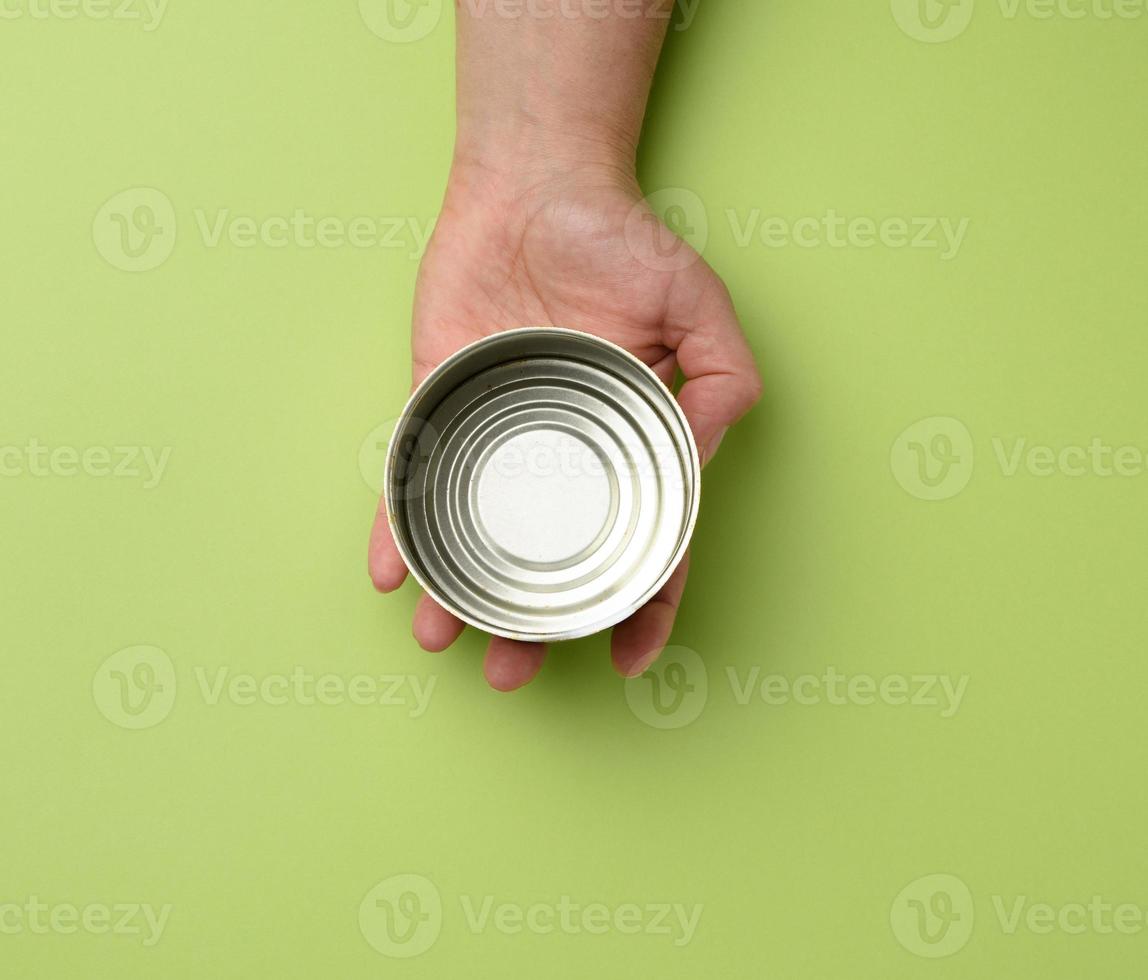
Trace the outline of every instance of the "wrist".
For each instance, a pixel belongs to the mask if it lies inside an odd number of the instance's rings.
[[[665,21],[651,18],[560,16],[558,0],[538,0],[532,15],[514,19],[499,17],[495,8],[476,14],[458,5],[456,165],[514,181],[560,180],[570,172],[609,174],[633,182],[636,154],[650,85],[665,29]]]
[[[473,121],[460,117],[447,194],[447,204],[472,202],[480,198],[494,207],[511,208],[545,198],[572,186],[623,187],[639,195],[636,177],[636,137],[599,122],[577,126],[548,123],[509,112],[492,121]]]
[[[638,133],[604,121],[580,118],[578,112],[553,112],[543,119],[523,107],[478,118],[460,115],[457,127],[454,160],[459,165],[477,167],[499,175],[524,174],[547,177],[575,170],[595,170],[613,172],[626,177],[635,175]]]

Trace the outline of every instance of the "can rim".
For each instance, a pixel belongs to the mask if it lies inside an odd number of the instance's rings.
[[[596,634],[626,620],[656,596],[681,563],[690,544],[699,512],[701,491],[701,461],[691,427],[674,393],[645,362],[623,347],[607,339],[585,331],[553,326],[527,326],[495,331],[465,345],[440,362],[410,393],[398,418],[395,431],[400,431],[412,418],[414,406],[421,392],[477,347],[495,338],[521,333],[555,332],[595,342],[622,356],[662,390],[684,432],[690,463],[691,504],[677,547],[666,567],[656,580],[639,598],[629,605],[621,618],[608,617],[595,623],[558,633],[534,633],[497,628],[458,608],[421,574],[401,535],[395,533],[396,520],[392,498],[390,477],[397,448],[393,435],[384,463],[383,496],[389,533],[408,571],[422,589],[440,606],[465,623],[489,634],[524,642],[563,642]]]

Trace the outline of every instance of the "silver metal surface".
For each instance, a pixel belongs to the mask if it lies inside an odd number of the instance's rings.
[[[655,595],[682,558],[694,526],[700,496],[700,464],[689,426],[671,393],[648,367],[620,347],[587,334],[554,328],[527,328],[495,334],[465,348],[440,365],[412,395],[394,432],[387,456],[384,494],[395,540],[410,571],[432,598],[467,622],[491,633],[522,640],[564,640],[596,633],[621,621]]]

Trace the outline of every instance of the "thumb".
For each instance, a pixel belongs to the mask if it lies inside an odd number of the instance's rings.
[[[720,279],[702,260],[675,276],[668,299],[664,327],[667,345],[676,351],[677,361],[686,379],[677,399],[692,429],[703,465],[712,459],[727,429],[750,409],[761,397],[762,382],[751,350],[742,330],[728,290]]]

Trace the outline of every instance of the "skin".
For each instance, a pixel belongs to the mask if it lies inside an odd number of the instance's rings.
[[[564,326],[601,336],[624,347],[648,364],[669,387],[680,369],[686,380],[678,395],[705,464],[712,459],[726,430],[759,399],[762,384],[726,287],[702,259],[651,213],[635,176],[636,149],[650,84],[668,21],[658,16],[560,16],[556,1],[538,0],[531,10],[553,9],[555,16],[500,17],[493,3],[480,15],[466,2],[457,9],[458,123],[455,152],[441,213],[418,275],[411,342],[415,386],[448,355],[485,335],[520,326]],[[611,650],[614,667],[625,677],[641,675],[656,659],[668,641],[688,575],[688,555],[655,598],[612,631]],[[491,637],[483,666],[488,683],[500,692],[518,689],[538,675],[546,646]],[[385,505],[380,501],[370,540],[369,571],[376,589],[386,593],[399,588],[408,573],[391,536]],[[465,624],[423,594],[412,622],[415,639],[428,651],[445,651],[462,633]]]

